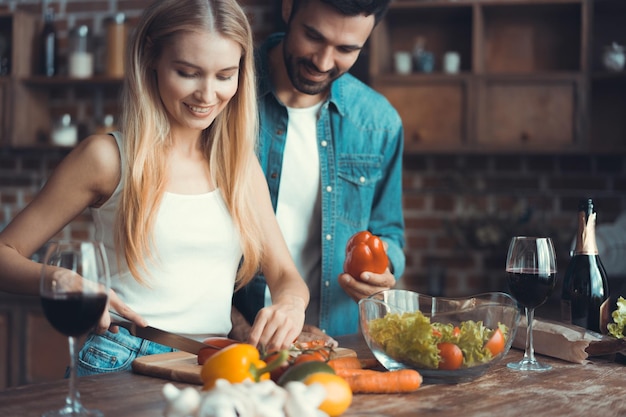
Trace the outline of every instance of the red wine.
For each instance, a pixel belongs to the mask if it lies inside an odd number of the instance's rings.
[[[597,332],[606,331],[600,327],[601,314],[600,309],[602,304],[609,296],[608,282],[605,270],[599,257],[595,237],[595,224],[596,216],[592,199],[583,199],[579,205],[579,224],[575,252],[565,272],[561,300],[562,320]]]
[[[96,324],[103,313],[106,306],[107,300],[107,295],[102,293],[96,294],[87,294],[79,292],[73,292],[71,293],[55,294],[51,297],[47,296],[42,296],[41,300],[44,313],[51,324],[55,329],[67,336],[79,337],[85,334]]]
[[[527,308],[534,308],[543,304],[551,294],[555,285],[555,272],[539,274],[538,270],[534,269],[517,269],[515,270],[507,270],[508,280],[510,291],[513,296],[519,304]]]

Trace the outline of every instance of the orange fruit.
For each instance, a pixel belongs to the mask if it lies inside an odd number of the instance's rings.
[[[315,383],[319,383],[323,385],[327,393],[326,397],[323,402],[319,405],[319,409],[327,414],[331,417],[339,416],[347,410],[351,404],[353,395],[349,384],[341,377],[335,374],[327,373],[314,373],[309,376],[303,381],[307,386]]]

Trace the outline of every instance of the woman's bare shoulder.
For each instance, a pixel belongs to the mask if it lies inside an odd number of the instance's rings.
[[[106,134],[98,134],[89,136],[80,142],[80,143],[72,153],[76,159],[81,160],[80,164],[89,170],[85,174],[90,176],[95,175],[94,182],[98,184],[100,191],[106,193],[112,193],[119,181],[121,176],[121,167],[120,152],[115,139],[112,135]]]

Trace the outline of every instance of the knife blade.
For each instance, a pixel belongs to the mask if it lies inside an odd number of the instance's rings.
[[[126,328],[133,336],[149,340],[163,345],[194,354],[198,354],[199,350],[207,345],[199,341],[190,338],[149,326],[145,327],[138,326],[133,322],[118,314],[112,311],[109,311],[111,318],[111,324]]]

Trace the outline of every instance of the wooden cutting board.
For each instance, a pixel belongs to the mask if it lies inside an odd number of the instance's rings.
[[[201,366],[197,364],[197,356],[190,353],[180,351],[175,352],[143,356],[134,360],[132,364],[132,368],[135,373],[181,382],[199,385],[203,384],[200,376]],[[332,357],[358,356],[355,351],[346,348],[334,348]]]

